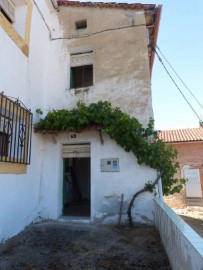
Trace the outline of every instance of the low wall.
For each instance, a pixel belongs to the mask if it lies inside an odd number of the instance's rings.
[[[203,239],[188,225],[170,208],[162,201],[159,199],[155,199],[155,225],[159,231],[165,250],[168,256],[173,270],[203,270]]]

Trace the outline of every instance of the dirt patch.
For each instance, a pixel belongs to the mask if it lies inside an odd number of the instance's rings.
[[[183,208],[177,209],[178,208],[173,209],[176,213],[178,215],[190,226],[191,226],[193,230],[195,230],[202,238],[203,236],[203,207],[185,207],[187,208]]]
[[[25,270],[70,269],[78,270],[82,269],[103,270],[103,269],[120,270],[136,269],[141,270],[162,270],[171,269],[169,262],[161,243],[158,231],[153,227],[138,227],[130,228],[126,227],[118,228],[110,226],[74,225],[70,225],[55,223],[42,223],[29,226],[23,232],[12,238],[0,246],[0,270],[20,269],[19,270],[27,269]]]

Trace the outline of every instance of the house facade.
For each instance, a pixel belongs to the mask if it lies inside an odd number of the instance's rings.
[[[19,157],[20,150],[13,158],[11,143],[7,137],[6,126],[2,131],[0,173],[0,240],[8,238],[17,233],[34,220],[38,218],[55,220],[62,216],[72,216],[98,223],[118,223],[120,205],[123,197],[122,221],[126,221],[126,211],[129,201],[134,193],[143,187],[146,182],[156,178],[157,173],[149,167],[137,164],[136,157],[131,153],[127,153],[106,135],[94,130],[77,133],[71,132],[52,134],[42,134],[32,132],[32,137],[28,135],[28,125],[32,126],[40,120],[36,109],[43,111],[42,118],[52,109],[73,109],[80,100],[88,105],[100,100],[111,102],[112,106],[118,106],[125,112],[139,119],[145,127],[153,114],[151,96],[151,75],[154,56],[151,44],[156,42],[161,11],[161,7],[155,5],[78,2],[74,1],[29,0],[15,1],[0,1],[0,47],[2,56],[0,66],[0,87],[3,97],[19,105],[19,112],[23,108],[30,112],[29,119],[17,112],[7,113],[8,107],[4,101],[2,107],[9,119],[21,117],[24,125],[24,138],[20,130],[16,129],[19,133],[13,141],[23,153],[30,153],[30,160],[25,162],[23,155]],[[153,223],[153,207],[151,194],[144,194],[139,198],[133,210],[134,221],[145,223]],[[19,143],[22,137],[27,144]],[[7,7],[2,2],[7,2]],[[2,150],[7,148],[7,153]]]
[[[172,130],[167,130],[159,132],[159,138],[163,140],[167,143],[173,144],[172,146],[178,153],[177,159],[180,165],[180,168],[176,176],[180,178],[183,177],[187,179],[185,187],[180,194],[176,194],[165,197],[165,200],[169,206],[177,208],[181,208],[187,206],[203,206],[203,127],[197,128],[184,129]]]

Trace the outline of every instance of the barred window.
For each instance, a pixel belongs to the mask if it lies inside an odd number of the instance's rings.
[[[0,133],[0,154],[3,156],[7,156],[8,154],[8,136],[9,138],[8,134],[1,132]]]
[[[0,94],[0,161],[24,164],[30,164],[31,146],[32,120],[32,113],[18,100],[13,100],[5,96],[2,91]]]

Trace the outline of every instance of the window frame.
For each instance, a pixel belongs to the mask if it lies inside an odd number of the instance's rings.
[[[28,57],[29,53],[30,33],[31,26],[32,8],[32,1],[30,0],[23,0],[23,4],[17,5],[16,6],[17,0],[14,1],[16,2],[13,1],[15,8],[15,14],[19,6],[25,6],[26,8],[26,13],[23,20],[24,20],[24,30],[22,34],[22,27],[19,28],[18,19],[18,17],[15,21],[9,19],[7,14],[6,13],[5,9],[1,8],[0,11],[0,25],[2,28],[8,35],[19,48],[23,53],[24,55]],[[1,11],[4,10],[3,12]]]
[[[32,126],[32,114],[18,99],[14,101],[6,96],[1,91],[0,96],[0,135],[2,139],[0,139],[0,162],[5,162],[22,164],[26,164],[26,165],[30,164],[31,156],[31,148]]]
[[[90,87],[94,85],[94,74],[93,55],[93,51],[87,51],[89,52],[84,52],[73,54],[70,55],[70,89],[79,88],[85,88]],[[76,77],[79,78],[79,74],[81,71],[81,77],[83,78],[77,80]],[[87,77],[87,81],[86,79]]]
[[[70,84],[70,88],[81,88],[93,86],[93,65],[91,64],[92,65],[88,65],[73,67],[71,67],[71,73]],[[79,73],[81,72],[81,78],[77,79],[79,77]]]
[[[84,20],[75,21],[75,29],[77,30],[86,29],[87,27],[87,20],[86,19],[82,19]]]

